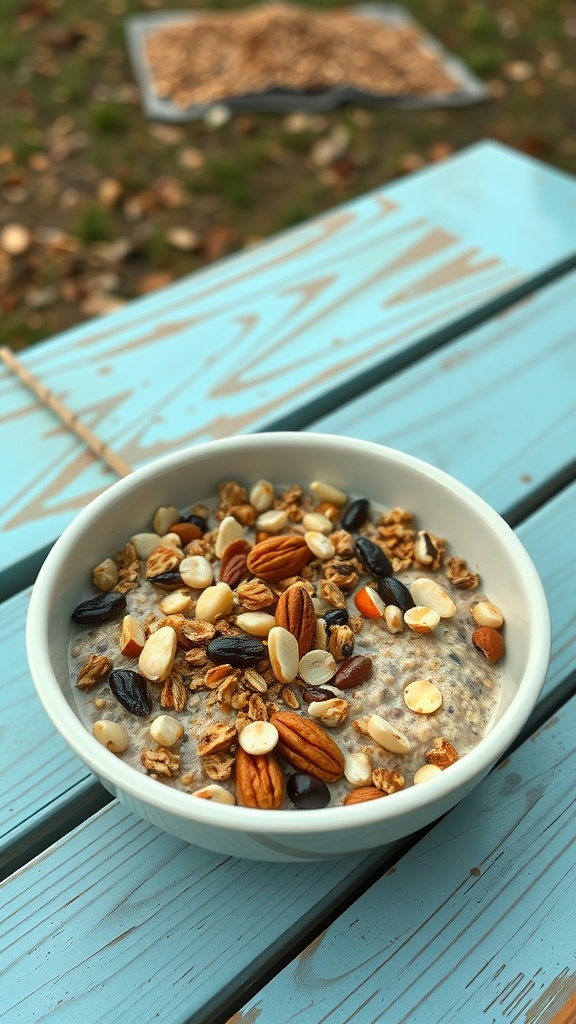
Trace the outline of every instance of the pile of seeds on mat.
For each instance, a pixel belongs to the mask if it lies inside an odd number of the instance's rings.
[[[494,669],[504,654],[501,611],[484,597],[472,598],[480,579],[459,557],[447,557],[445,540],[416,527],[411,514],[399,508],[374,513],[365,498],[350,499],[342,491],[321,481],[280,491],[262,479],[249,490],[235,481],[221,484],[216,508],[196,505],[185,515],[173,506],[157,509],[149,533],[136,533],[118,554],[94,567],[93,582],[98,593],[76,607],[71,618],[80,628],[71,640],[78,692],[91,705],[91,731],[104,746],[119,756],[131,751],[147,774],[206,799],[264,809],[325,807],[328,803],[357,804],[399,791],[409,782],[422,783],[459,759],[458,742],[478,742],[486,725],[479,708],[497,697]],[[460,689],[451,690],[450,674]]]
[[[372,95],[444,94],[454,92],[457,87],[437,56],[426,44],[419,32],[414,28],[356,16],[346,10],[326,12],[279,4],[271,4],[238,12],[200,14],[192,20],[158,28],[147,36],[146,51],[155,93],[181,107],[217,102],[236,96],[258,94],[274,88],[302,92],[320,91],[344,85]]]

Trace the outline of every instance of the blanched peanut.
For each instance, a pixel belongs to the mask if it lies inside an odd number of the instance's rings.
[[[168,715],[160,715],[150,724],[150,733],[155,742],[166,747],[171,747],[175,744],[182,738],[184,731],[182,724],[174,718]]]
[[[203,590],[198,599],[196,604],[195,613],[196,619],[212,623],[220,616],[229,614],[232,608],[234,597],[233,590],[225,583],[220,582]]]
[[[268,635],[270,631],[275,625],[275,617],[269,613],[261,612],[246,612],[238,615],[236,619],[236,624],[243,630],[249,634],[255,636],[263,637]]]
[[[154,551],[162,545],[162,539],[159,534],[147,532],[149,533],[140,533],[132,536],[130,539],[135,549],[137,555],[139,559],[147,560]]]
[[[118,568],[115,562],[111,559],[107,558],[93,569],[93,583],[101,592],[109,592],[115,587],[118,580]]]
[[[261,514],[256,521],[256,530],[263,531],[273,534],[279,533],[287,525],[288,519],[288,513],[284,510],[276,510],[272,509]]]
[[[118,754],[125,752],[128,748],[130,742],[129,737],[127,732],[121,724],[112,721],[104,720],[94,722],[92,729],[93,734],[100,743],[113,753]]]
[[[324,561],[333,558],[335,554],[335,548],[332,542],[322,533],[318,531],[307,531],[304,536],[306,543],[313,554],[319,559]]]
[[[431,609],[435,612],[442,618],[451,618],[456,612],[456,606],[446,591],[434,580],[424,577],[414,580],[409,589],[416,606],[424,606]]]
[[[418,769],[415,773],[413,779],[414,784],[420,784],[440,774],[442,770],[440,767],[434,764],[425,764]]]
[[[239,735],[238,742],[244,751],[252,755],[261,755],[269,752],[274,749],[278,741],[279,736],[277,728],[270,722],[266,721],[254,721],[244,726]]]
[[[185,557],[180,564],[179,569],[183,582],[188,586],[198,589],[205,589],[213,582],[214,572],[212,565],[204,556],[197,555]]]
[[[442,694],[439,688],[429,680],[425,679],[418,679],[413,681],[405,686],[403,695],[406,706],[412,711],[418,714],[431,714],[440,708],[442,704]]]
[[[261,513],[265,512],[272,508],[274,502],[275,494],[274,486],[270,481],[260,480],[252,487],[249,496],[250,501],[256,512]]]
[[[232,516],[226,516],[221,522],[219,526],[215,544],[215,553],[217,558],[221,558],[226,547],[233,541],[241,538],[244,534],[244,527]]]
[[[173,665],[177,647],[177,636],[175,630],[170,626],[163,626],[149,635],[139,658],[138,667],[141,674],[147,679],[153,682],[163,682],[169,675]]]
[[[153,529],[161,536],[167,533],[172,525],[179,522],[181,517],[179,511],[173,506],[161,507],[156,511],[152,521]]]
[[[488,626],[498,630],[503,625],[504,621],[503,615],[499,608],[492,603],[487,601],[479,601],[472,609],[472,615],[478,626]]]
[[[345,756],[344,769],[345,776],[350,785],[355,787],[368,786],[372,780],[372,765],[369,757],[364,753],[358,752]]]
[[[176,590],[171,592],[161,601],[159,606],[162,612],[167,615],[183,613],[191,609],[191,596],[189,592],[185,590]]]
[[[320,649],[315,649],[304,655],[300,660],[298,666],[298,674],[303,681],[310,685],[316,686],[329,681],[335,674],[337,669],[337,665],[333,656],[330,652]]]
[[[281,626],[273,626],[268,635],[268,651],[272,670],[276,679],[282,683],[289,683],[293,681],[298,673],[299,659],[298,641],[295,636]]]
[[[407,626],[415,632],[425,634],[429,633],[437,627],[440,621],[440,617],[438,613],[429,607],[421,606],[416,606],[404,612],[404,621]]]
[[[335,487],[322,481],[313,481],[310,485],[310,489],[318,502],[326,502],[331,503],[339,507],[347,503],[347,495],[343,492]]]
[[[394,605],[387,605],[384,612],[384,620],[389,631],[394,634],[401,632],[404,627],[404,621],[403,614],[400,608]]]
[[[411,749],[410,744],[406,736],[396,729],[380,716],[376,714],[372,714],[366,721],[366,728],[368,733],[379,745],[393,753],[408,753]]]
[[[192,793],[191,795],[199,798],[225,804],[234,805],[236,802],[232,793],[217,784],[210,784],[205,787]]]
[[[334,526],[333,522],[321,513],[316,511],[305,514],[302,520],[302,525],[306,531],[317,532],[326,535],[331,534],[334,530]]]

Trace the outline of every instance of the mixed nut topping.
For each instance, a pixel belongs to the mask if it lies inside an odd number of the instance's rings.
[[[195,505],[186,514],[171,506],[154,510],[150,532],[135,533],[118,554],[93,567],[94,594],[75,608],[70,660],[81,717],[104,747],[151,776],[204,799],[266,809],[346,806],[390,795],[439,774],[472,748],[489,726],[499,698],[499,663],[504,655],[503,614],[486,596],[474,597],[480,580],[459,557],[449,557],[445,540],[417,527],[411,513],[398,508],[383,511],[322,481],[280,488],[261,479],[249,490],[236,481],[223,482],[213,506]]]

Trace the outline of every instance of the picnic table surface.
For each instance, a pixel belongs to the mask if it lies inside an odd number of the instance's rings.
[[[170,1024],[385,1024],[484,1021],[494,1024],[572,1024],[576,1019],[576,882],[573,778],[576,771],[576,543],[576,180],[494,142],[482,142],[443,162],[374,191],[108,315],[84,324],[21,354],[24,366],[132,468],[202,440],[255,431],[297,429],[370,439],[422,457],[473,488],[510,522],[532,557],[545,586],[554,631],[550,667],[538,705],[511,751],[464,801],[425,831],[394,845],[342,859],[282,864],[240,860],[192,847],[137,818],[109,796],[53,730],[36,696],[26,662],[24,631],[31,586],[46,551],[79,510],[116,477],[6,366],[0,367],[0,599],[0,650],[5,698],[0,726],[0,1021],[13,1022],[166,1022]]]

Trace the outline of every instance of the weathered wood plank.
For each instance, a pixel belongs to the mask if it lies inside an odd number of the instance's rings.
[[[574,773],[576,769],[576,697],[481,784],[466,800],[431,831],[309,947],[230,1020],[230,1024],[273,1021],[277,1024],[344,1024],[353,1020],[391,1024],[444,1024],[485,1019],[495,1024],[567,1022],[575,1018],[561,1009],[576,996],[574,908],[576,897]]]
[[[369,439],[404,450],[436,465],[468,484],[498,509],[516,516],[554,479],[576,469],[574,442],[576,431],[576,327],[573,314],[576,291],[576,273],[571,273],[442,349],[314,424],[312,430]]]
[[[0,995],[5,986],[14,1020],[44,1019],[64,1024],[83,1012],[95,1024],[115,1005],[124,1024],[152,1018],[155,1011],[172,1022],[206,1021],[240,991],[322,921],[330,908],[340,905],[348,893],[361,891],[366,876],[372,873],[383,853],[317,865],[258,865],[219,858],[161,834],[152,826],[141,823],[114,803],[9,879],[0,890],[10,928],[0,949]],[[576,627],[571,596],[576,551],[551,543],[550,537],[564,536],[575,519],[576,484],[523,526],[521,535],[543,577],[550,601],[553,627],[553,659],[545,692],[560,688],[570,665]],[[493,833],[492,814],[483,816],[484,798],[474,797],[467,825],[459,826],[459,837],[489,821],[488,832]],[[550,746],[562,755],[564,735],[544,730],[536,742],[550,759]],[[514,787],[510,790],[515,815],[524,790],[516,798]],[[470,853],[470,843],[465,848],[471,859],[465,870],[482,863]],[[101,1000],[101,985],[106,983],[106,1003]],[[506,820],[505,800],[501,799],[502,822]],[[530,751],[537,745],[530,740],[524,746]],[[7,785],[19,783],[8,776]],[[172,993],[166,1009],[166,992]],[[521,771],[511,766],[507,774]],[[277,1018],[263,1014],[265,1021]]]
[[[296,935],[357,885],[377,857],[300,865],[264,864],[228,859],[189,846],[128,815],[115,802],[68,836],[64,844],[53,848],[5,883],[0,914],[0,1000],[8,1021],[78,1021],[78,1015],[94,1024],[115,1018],[126,1024],[156,1020],[180,1021],[209,1019],[210,1012],[237,993],[246,970],[262,970],[289,948]]]
[[[68,823],[74,806],[79,802],[84,804],[84,816],[89,813],[100,793],[100,805],[107,798],[91,774],[71,752],[55,731],[46,715],[41,711],[27,667],[25,643],[25,624],[30,591],[25,591],[2,605],[0,621],[0,661],[2,665],[3,719],[0,728],[0,837],[0,877],[4,877],[14,858],[22,859],[31,847],[36,852],[51,839],[56,820],[64,814]]]
[[[84,325],[22,355],[26,365],[130,465],[139,465],[167,451],[210,438],[252,430],[300,426],[399,366],[413,352],[438,344],[457,323],[484,310],[497,297],[576,256],[576,182],[492,142],[468,149],[453,160],[354,201],[257,248],[210,268],[104,319]],[[0,570],[5,594],[16,590],[24,571],[30,579],[44,549],[88,499],[109,484],[112,476],[3,369],[0,373],[0,445],[3,479],[10,482],[0,507]]]

